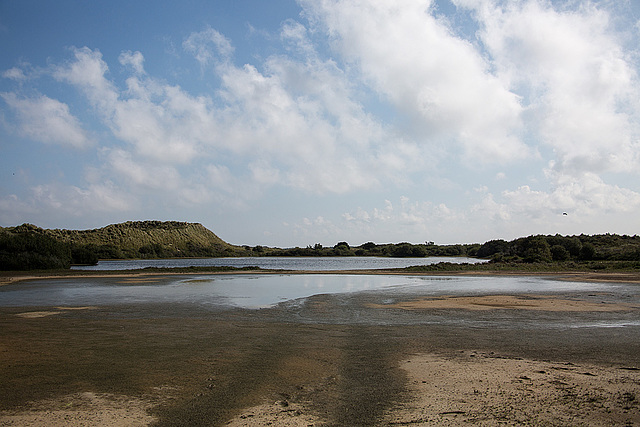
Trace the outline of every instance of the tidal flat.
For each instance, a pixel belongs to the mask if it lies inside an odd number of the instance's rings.
[[[411,292],[394,287],[341,293],[317,292],[258,308],[170,300],[66,305],[6,305],[0,308],[0,425],[154,425],[158,426],[275,425],[355,426],[388,425],[525,425],[627,425],[640,423],[640,286],[632,280],[586,281],[557,292],[497,290],[433,294],[413,285]],[[177,279],[165,274],[113,278],[130,286],[148,286]],[[198,275],[184,280],[196,280],[190,286],[199,286],[209,278]],[[8,286],[29,286],[29,282],[17,282]]]

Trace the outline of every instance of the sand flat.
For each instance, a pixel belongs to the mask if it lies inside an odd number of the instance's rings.
[[[599,426],[622,425],[636,425],[640,420],[640,409],[637,401],[640,397],[640,371],[584,364],[562,363],[516,358],[501,357],[490,354],[468,351],[449,356],[430,354],[417,354],[399,364],[407,374],[411,397],[388,415],[389,425],[435,426],[446,425],[572,425]]]
[[[409,301],[404,301],[391,304],[367,304],[371,308],[391,308],[409,310],[438,309],[459,309],[480,311],[484,310],[509,309],[566,312],[601,312],[624,311],[638,309],[639,307],[632,305],[617,303],[598,303],[594,302],[560,298],[552,296],[537,295],[533,296],[503,295],[487,295],[483,296],[445,296],[434,298],[420,298]]]

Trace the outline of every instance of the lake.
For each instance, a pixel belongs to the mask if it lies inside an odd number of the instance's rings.
[[[354,270],[401,268],[412,266],[436,264],[440,262],[461,263],[478,263],[487,262],[487,260],[474,258],[458,257],[397,258],[381,257],[239,257],[235,258],[188,258],[166,259],[105,260],[101,260],[96,266],[73,266],[72,269],[83,270],[125,270],[140,269],[149,267],[162,268],[191,267],[244,267],[255,266],[265,269],[311,271]]]
[[[454,295],[476,295],[575,292],[618,292],[622,289],[633,288],[637,290],[636,285],[592,283],[565,281],[539,277],[499,276],[402,276],[394,275],[276,274],[168,275],[156,275],[124,277],[97,277],[30,280],[0,287],[0,306],[45,306],[64,305],[68,306],[159,303],[188,303],[204,305],[224,305],[251,309],[269,307],[281,302],[300,299],[319,294],[343,294],[363,292],[374,292],[407,296],[413,294],[427,296]]]
[[[380,324],[443,324],[498,328],[511,327],[516,324],[529,328],[640,328],[640,287],[636,284],[579,282],[532,276],[421,276],[346,274],[262,274],[181,275],[154,274],[117,277],[84,277],[28,280],[0,287],[0,307],[59,307],[104,307],[109,311],[125,310],[128,316],[136,316],[153,307],[165,307],[160,310],[166,314],[186,312],[196,316],[206,313],[224,313],[239,309],[251,311],[270,309],[271,316],[285,322]],[[536,298],[554,297],[606,304],[632,304],[635,309],[625,311],[577,313],[511,310],[492,310],[484,312],[461,310],[436,310],[420,311],[375,309],[395,302],[427,297],[480,296],[487,295],[523,295]]]

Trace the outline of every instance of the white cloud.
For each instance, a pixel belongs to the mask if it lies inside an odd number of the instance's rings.
[[[19,184],[36,190],[32,195],[0,199],[0,211],[56,210],[60,215],[99,212],[91,204],[123,212],[179,212],[187,205],[192,213],[251,208],[250,200],[270,197],[269,188],[286,187],[288,200],[297,201],[312,193],[328,211],[294,214],[307,220],[289,221],[288,234],[314,241],[409,241],[468,242],[498,235],[515,237],[533,232],[561,231],[558,212],[568,211],[585,232],[603,215],[630,218],[640,207],[637,178],[640,162],[640,115],[635,45],[618,33],[606,8],[613,2],[555,2],[539,0],[453,0],[480,31],[472,33],[434,9],[433,1],[335,0],[299,0],[311,25],[291,19],[283,21],[278,37],[254,30],[253,37],[269,37],[270,48],[258,53],[252,63],[236,64],[231,40],[209,27],[185,37],[182,49],[195,58],[177,66],[201,66],[200,80],[179,86],[180,71],[155,69],[157,58],[146,62],[142,52],[124,50],[115,62],[118,72],[111,76],[109,65],[98,49],[72,48],[69,61],[37,70],[26,63],[2,72],[3,84],[15,87],[0,94],[8,108],[0,113],[0,120],[25,136],[48,143],[87,148],[92,142],[87,134],[91,113],[98,122],[92,124],[101,146],[84,184]],[[67,104],[43,95],[54,77],[60,91],[75,87],[92,107],[79,122]],[[370,198],[399,192],[407,195],[371,205]],[[332,194],[351,195],[333,200]],[[335,213],[337,199],[342,215]],[[333,50],[327,55],[325,41]]]
[[[108,153],[109,169],[112,173],[134,188],[173,192],[181,187],[181,179],[176,169],[169,165],[158,164],[153,162],[145,162],[134,159],[131,153],[120,149],[113,149]]]
[[[41,142],[76,148],[85,148],[93,143],[90,139],[77,118],[70,113],[68,105],[44,95],[32,98],[19,98],[15,93],[0,93],[6,104],[16,112],[18,133],[28,138]]]
[[[507,201],[512,212],[534,218],[542,218],[569,211],[583,218],[588,217],[594,217],[607,212],[630,212],[637,211],[640,206],[640,194],[631,190],[607,184],[597,175],[593,173],[585,173],[578,177],[561,174],[549,170],[550,179],[555,183],[553,190],[549,192],[533,190],[527,186],[523,186],[513,191],[506,191],[502,194]]]
[[[286,57],[274,56],[267,59],[264,73],[251,65],[240,67],[227,66],[218,68],[223,82],[221,94],[227,105],[220,127],[222,134],[220,138],[226,141],[236,153],[259,155],[264,164],[284,169],[278,175],[283,184],[312,192],[345,192],[377,186],[381,178],[397,179],[422,159],[410,145],[391,136],[381,125],[364,112],[362,105],[355,101],[348,79],[333,61],[321,61],[311,49],[299,27],[289,22],[285,37],[292,37],[291,32],[305,44],[306,62],[296,61]]]
[[[531,132],[538,130],[543,142],[553,148],[558,160],[555,164],[556,169],[578,174],[587,171],[636,171],[640,165],[638,115],[638,78],[628,52],[623,49],[623,36],[616,32],[607,11],[591,3],[564,10],[557,9],[551,2],[534,0],[518,2],[456,0],[458,5],[474,8],[482,28],[480,37],[491,54],[502,78],[527,97]]]
[[[320,60],[308,44],[305,63],[275,55],[265,61],[265,73],[250,64],[239,68],[229,63],[219,64],[215,69],[222,81],[220,95],[224,105],[217,105],[209,96],[192,96],[177,86],[172,86],[144,73],[142,53],[125,52],[120,57],[121,63],[132,65],[136,75],[127,78],[127,90],[121,90],[107,78],[108,68],[100,53],[86,48],[74,50],[75,60],[55,69],[55,77],[79,87],[91,102],[117,138],[130,144],[133,155],[168,164],[189,164],[195,161],[206,163],[221,155],[232,155],[241,160],[247,176],[253,176],[257,185],[284,185],[314,192],[345,192],[377,186],[381,178],[397,181],[422,163],[423,153],[412,144],[390,136],[355,100],[347,78],[334,62]],[[213,40],[225,45],[213,31],[190,36],[189,50],[197,40]],[[285,36],[306,40],[303,30],[289,22],[284,30]],[[148,161],[136,160],[136,164],[143,165]],[[231,53],[232,49],[224,47],[224,52]],[[139,183],[149,180],[133,179]]]
[[[490,70],[490,66],[470,43],[456,36],[444,21],[431,15],[431,1],[406,2],[390,2],[382,0],[341,1],[337,0],[314,1],[300,0],[307,14],[331,36],[337,49],[345,60],[354,63],[371,86],[384,95],[401,111],[408,115],[416,125],[416,134],[421,135],[423,143],[438,146],[453,141],[462,147],[464,159],[470,163],[487,162],[508,162],[528,156],[530,151],[520,139],[522,110],[519,97],[510,91]]]
[[[119,58],[119,62],[124,66],[131,66],[137,74],[144,74],[144,58],[141,52],[137,51],[135,52],[127,51],[120,54]]]
[[[368,211],[358,207],[355,211],[347,212],[342,215],[344,222],[340,230],[343,235],[362,241],[374,239],[373,235],[391,241],[404,240],[419,243],[428,237],[443,239],[449,227],[460,226],[461,222],[466,220],[465,215],[457,210],[449,207],[445,204],[419,201],[412,201],[409,197],[401,196],[399,207],[394,207],[392,201],[384,200],[384,207],[376,207]]]
[[[466,216],[473,219],[473,228],[491,230],[489,234],[498,235],[502,238],[512,238],[532,234],[544,234],[599,233],[623,230],[631,224],[637,223],[637,219],[629,221],[640,208],[640,194],[634,191],[605,183],[596,173],[584,173],[579,176],[562,174],[550,169],[546,171],[552,187],[546,191],[535,189],[528,185],[523,185],[513,190],[505,190],[497,195],[486,192],[481,200],[471,205]]]
[[[12,68],[7,70],[2,73],[2,77],[10,79],[17,81],[24,81],[28,78],[25,74],[22,68],[14,67]]]
[[[39,207],[32,204],[27,203],[15,194],[10,194],[0,199],[0,220],[5,225],[17,225],[25,222],[25,219],[37,215],[41,210]]]
[[[102,113],[107,115],[113,112],[113,107],[118,101],[118,93],[113,83],[106,79],[105,75],[108,71],[108,66],[102,59],[102,54],[98,51],[85,47],[81,48],[72,48],[75,60],[64,65],[53,68],[53,76],[57,79],[71,84],[80,88],[94,106]]]
[[[22,198],[12,194],[0,200],[0,217],[3,222],[15,224],[32,220],[29,218],[35,218],[45,222],[65,221],[66,217],[80,218],[99,214],[131,211],[135,206],[135,201],[129,196],[125,194],[110,181],[98,183],[92,183],[83,188],[77,186],[52,183],[38,185],[30,188],[30,192]],[[42,212],[46,212],[46,217],[40,217]]]
[[[133,76],[127,79],[127,91],[121,91],[105,76],[108,72],[108,67],[99,52],[83,48],[74,50],[76,60],[56,69],[54,74],[57,78],[79,87],[96,108],[98,112],[116,137],[131,144],[139,155],[168,163],[185,163],[194,159],[200,152],[199,148],[204,138],[209,139],[212,133],[209,100],[203,97],[191,97],[178,87],[167,85],[141,75]],[[143,61],[142,54],[126,54],[120,58],[122,62],[141,65]],[[142,72],[141,68],[135,72]]]
[[[188,53],[192,54],[199,63],[204,67],[215,61],[219,61],[224,62],[230,58],[234,51],[230,41],[223,35],[214,29],[208,28],[200,32],[193,32],[183,43],[183,47]]]
[[[301,53],[302,55],[315,56],[315,48],[309,38],[307,28],[299,22],[289,19],[283,23],[280,36],[286,47],[287,47],[295,53]]]

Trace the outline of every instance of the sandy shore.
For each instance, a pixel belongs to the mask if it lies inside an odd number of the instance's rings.
[[[594,282],[640,283],[640,272],[577,272],[573,271],[567,272],[549,272],[487,271],[472,271],[430,272],[410,273],[394,270],[328,270],[314,271],[303,270],[297,271],[281,270],[265,270],[218,271],[209,271],[203,270],[196,273],[173,272],[122,272],[84,271],[78,270],[71,274],[50,275],[45,273],[36,275],[25,273],[0,275],[0,286],[24,281],[41,279],[45,280],[52,279],[87,278],[109,278],[113,277],[126,278],[143,278],[147,276],[170,275],[218,275],[241,274],[314,274],[385,275],[422,276],[534,276],[552,277],[562,280]]]
[[[387,301],[374,295],[317,295],[300,303],[259,310],[217,310],[193,305],[157,304],[84,307],[0,307],[0,426],[64,426],[99,425],[279,426],[506,425],[610,426],[640,424],[640,343],[637,325],[640,320],[640,286],[620,296],[599,294],[410,296]],[[623,327],[566,327],[562,325],[620,321]],[[614,282],[636,283],[637,275],[607,276]],[[567,274],[566,279],[596,280],[601,274]],[[129,280],[148,280],[147,276],[124,275]]]
[[[634,368],[623,369],[586,364],[563,363],[503,357],[472,351],[463,351],[450,356],[431,354],[416,354],[398,364],[407,376],[407,390],[403,401],[397,402],[383,416],[377,425],[453,426],[469,424],[487,426],[514,425],[607,426],[618,425],[631,426],[640,423],[639,397],[640,371]],[[149,414],[150,409],[162,398],[147,399],[83,392],[29,404],[27,409],[0,411],[0,426],[80,426],[93,425],[126,426],[144,426],[156,424],[159,418]],[[253,426],[284,426],[301,427],[335,425],[314,413],[307,402],[289,402],[289,396],[267,396],[264,403],[244,409],[224,424],[232,427]]]

